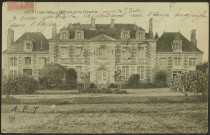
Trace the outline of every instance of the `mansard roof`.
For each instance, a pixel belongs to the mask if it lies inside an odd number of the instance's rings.
[[[164,32],[162,36],[158,39],[157,44],[157,52],[173,52],[172,47],[173,40],[182,40],[182,52],[203,52],[196,47],[187,39],[179,32]]]
[[[75,30],[79,29],[83,29],[84,31],[84,38],[87,39],[91,39],[102,34],[103,34],[115,39],[121,39],[121,31],[126,28],[126,30],[130,30],[130,38],[132,39],[136,39],[135,35],[137,30],[139,30],[146,31],[143,28],[139,27],[135,24],[114,24],[114,28],[110,28],[110,24],[95,24],[95,30],[91,30],[90,28],[90,24],[82,24],[78,26],[69,25],[66,29],[69,30],[70,34],[70,39],[74,39],[75,34]],[[58,35],[48,40],[51,41],[59,41],[60,34],[58,34]],[[154,37],[152,37],[147,33],[145,34],[146,38],[146,39],[150,39]]]
[[[32,52],[42,52],[47,51],[49,50],[49,46],[48,41],[44,35],[40,32],[25,32],[24,34],[11,45],[10,48],[6,48],[8,49],[3,52],[6,53],[11,53],[24,52],[24,41],[29,40],[31,40],[33,43],[33,47]],[[41,47],[41,43],[42,45],[42,50]],[[29,53],[31,52],[26,52]]]

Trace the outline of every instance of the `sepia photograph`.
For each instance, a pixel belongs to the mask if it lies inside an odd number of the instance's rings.
[[[1,133],[19,133],[36,134],[41,133],[62,134],[66,133],[71,134],[77,133],[84,134],[150,134],[154,133],[163,134],[203,134],[208,132],[208,101],[209,57],[209,3],[205,2],[100,2],[27,2],[10,1],[2,3],[2,28],[1,99]]]

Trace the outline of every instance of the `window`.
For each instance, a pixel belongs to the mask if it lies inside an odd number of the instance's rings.
[[[23,74],[25,75],[27,75],[31,76],[32,74],[32,69],[23,69]]]
[[[167,65],[167,59],[165,58],[159,58],[159,66],[163,66]]]
[[[175,66],[180,66],[181,64],[181,58],[175,58],[175,64],[174,62]]]
[[[82,70],[82,66],[76,66],[77,76],[80,77],[81,75]]]
[[[141,32],[139,32],[139,39],[143,39],[143,33]]]
[[[17,74],[17,70],[10,70],[9,72],[9,76],[16,76]]]
[[[106,58],[106,48],[103,47],[99,49],[99,58]]]
[[[138,66],[137,69],[137,74],[141,75],[140,76],[140,80],[143,80],[145,75],[144,68],[144,66]]]
[[[81,36],[81,32],[77,32],[77,39],[81,39],[82,37]]]
[[[125,79],[128,79],[129,75],[129,66],[122,66],[122,77],[123,75]]]
[[[68,58],[68,47],[61,47],[61,58]]]
[[[196,66],[196,58],[190,58],[189,61],[189,66],[191,67],[192,66]]]
[[[173,79],[177,74],[181,74],[183,72],[181,71],[173,71]]]
[[[31,58],[30,57],[26,57],[25,60],[25,65],[31,65]]]
[[[174,43],[173,46],[173,50],[182,50],[182,46],[181,43]]]
[[[83,55],[82,52],[83,48],[81,47],[76,47],[75,53],[77,58],[78,57],[79,57]]]
[[[139,59],[140,59],[144,58],[145,54],[144,47],[141,47],[137,50],[139,50],[139,54],[138,55]]]
[[[128,39],[129,37],[129,32],[123,32],[123,39]]]
[[[62,32],[61,36],[63,40],[64,39],[68,39],[68,32]]]
[[[46,58],[39,58],[39,67],[40,69],[43,68],[46,63]]]
[[[31,48],[30,43],[26,43],[26,49],[30,50]]]
[[[17,66],[17,58],[15,57],[11,57],[10,60],[10,66]]]

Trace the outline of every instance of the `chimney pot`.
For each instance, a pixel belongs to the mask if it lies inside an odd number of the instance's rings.
[[[9,48],[14,42],[14,29],[13,31],[10,27],[8,30],[7,39],[7,48]]]
[[[110,28],[114,28],[114,19],[111,19]]]
[[[193,29],[191,32],[191,43],[196,47],[197,47],[197,43],[196,34],[196,29]]]
[[[95,30],[96,29],[95,26],[95,18],[91,18],[91,30]]]

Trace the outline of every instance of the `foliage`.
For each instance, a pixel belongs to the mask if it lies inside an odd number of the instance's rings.
[[[97,88],[97,87],[93,82],[90,84],[90,88]]]
[[[76,73],[75,69],[70,68],[66,70],[65,78],[66,78],[65,82],[67,85],[64,84],[66,90],[66,86],[68,89],[72,89],[76,88],[77,84],[77,71]]]
[[[154,84],[157,88],[166,87],[167,85],[167,75],[165,71],[160,71],[156,73],[154,79]]]
[[[64,77],[64,75],[66,71],[66,70],[63,66],[58,64],[50,63],[51,64],[46,64],[43,68],[41,72],[42,72],[42,76],[39,78],[45,78],[42,80],[47,81],[44,83],[48,85],[47,86],[51,85],[56,84],[56,85],[59,90],[61,83],[62,85],[62,81]]]
[[[204,63],[196,66],[196,70],[199,71],[203,72],[204,73],[208,73],[208,67],[209,63],[207,62]]]
[[[2,93],[5,94],[10,94],[8,95],[17,94],[32,94],[38,89],[39,85],[39,84],[38,80],[35,79],[31,77],[23,75],[18,75],[16,76],[4,77],[2,83]]]
[[[118,88],[118,85],[113,83],[112,83],[107,87],[110,88]]]
[[[194,71],[190,72],[186,72],[181,74],[176,75],[172,81],[171,84],[171,90],[179,90],[183,92],[190,92],[199,93],[203,93],[207,92],[208,88],[208,76],[207,74],[202,72],[203,71]]]
[[[133,76],[132,74],[128,80],[127,87],[132,88],[138,88],[140,83],[139,81],[140,77],[138,74],[133,74]]]

